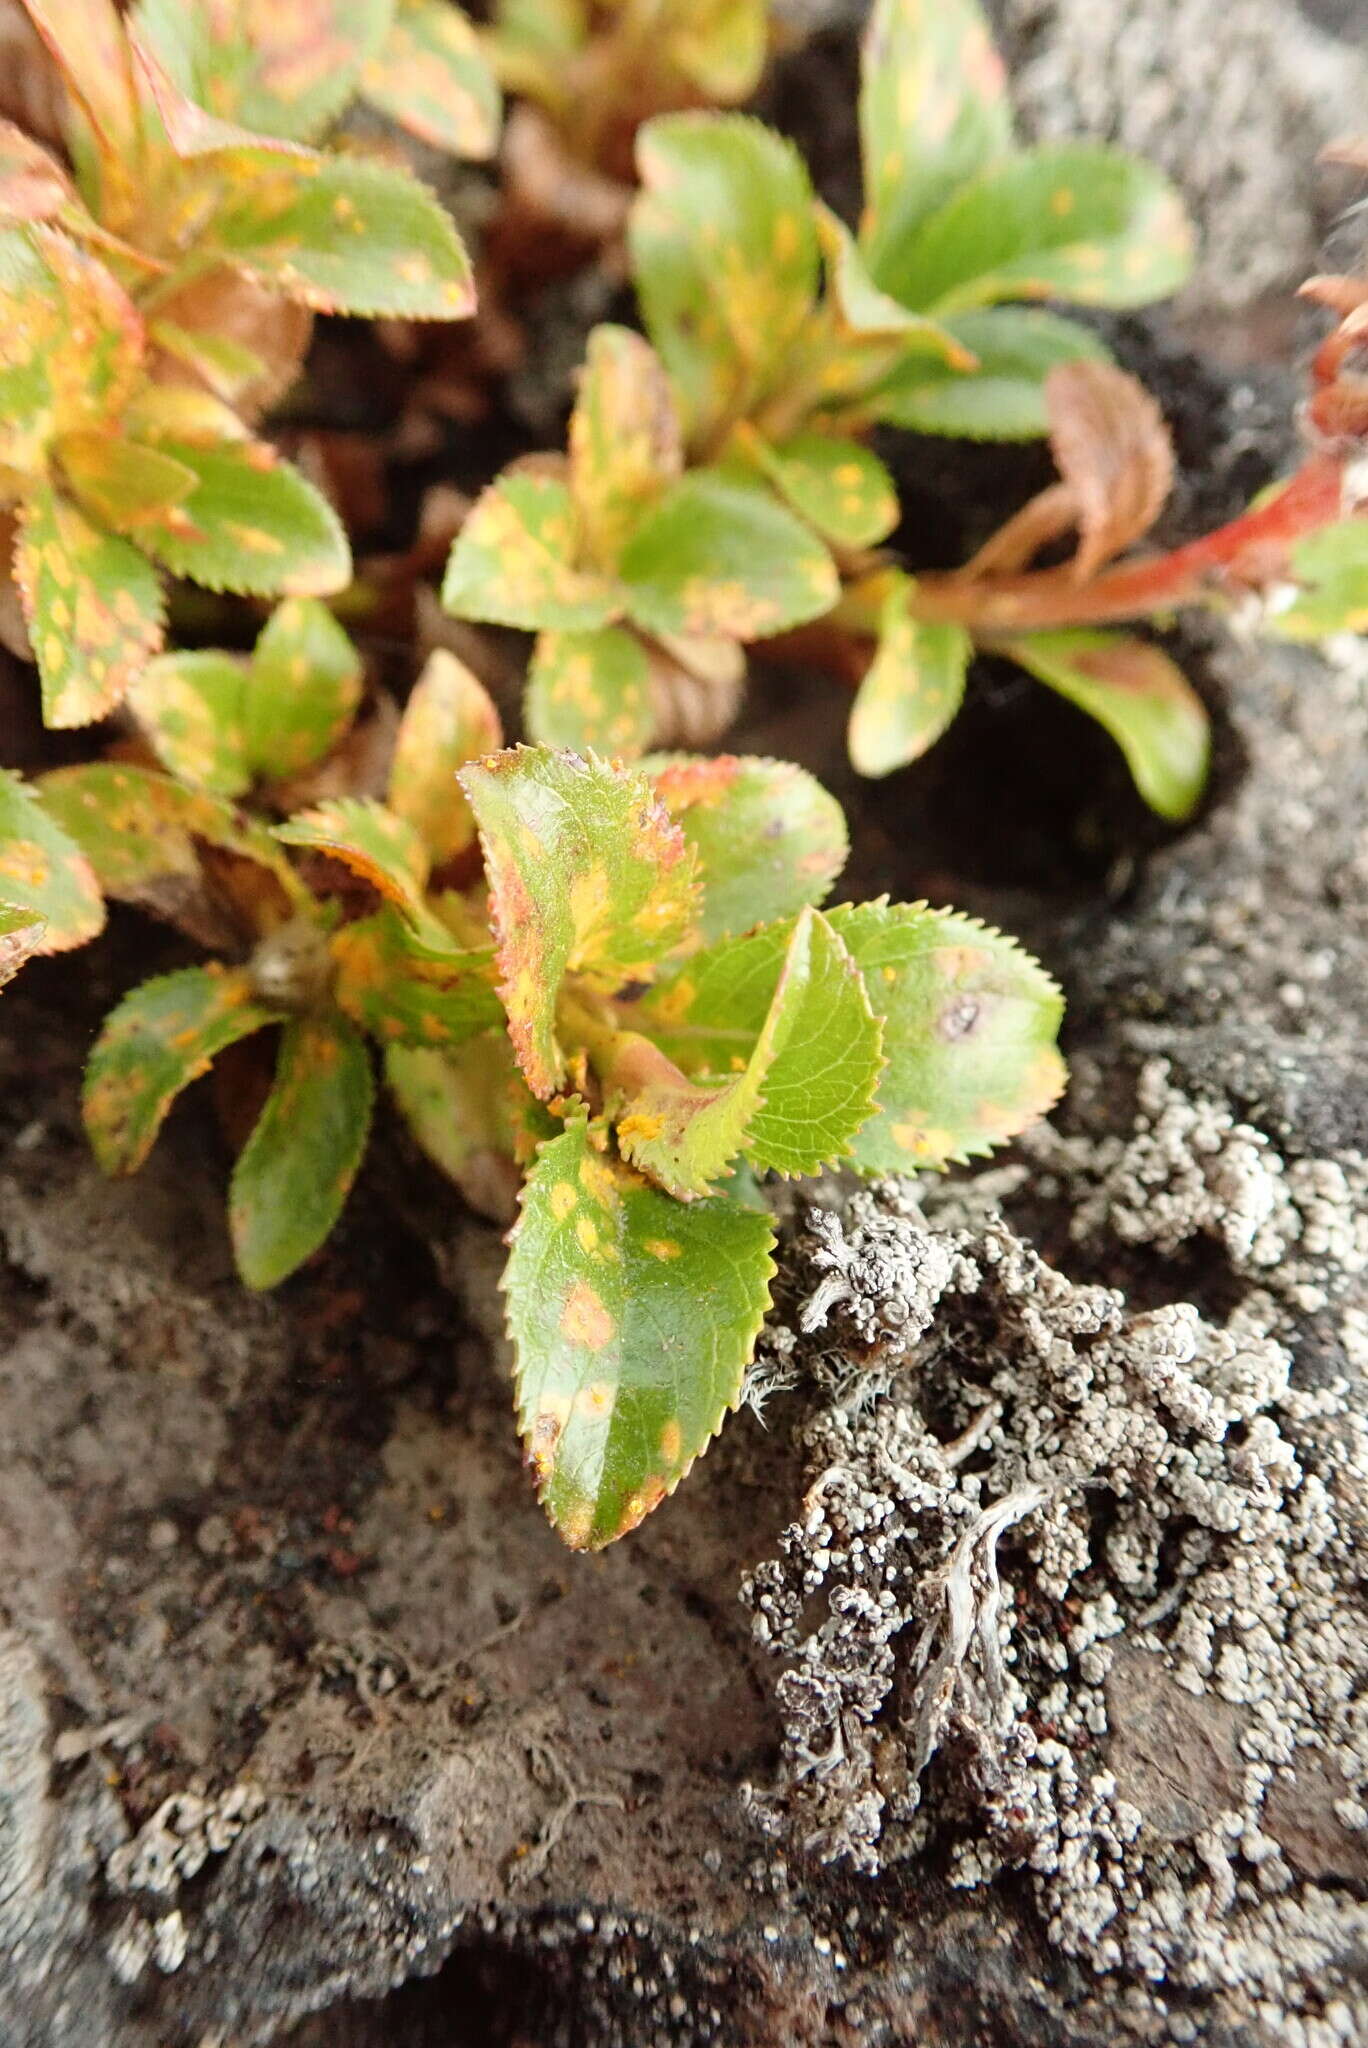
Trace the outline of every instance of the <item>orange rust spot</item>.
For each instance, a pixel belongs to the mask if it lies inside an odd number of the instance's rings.
[[[585,1282],[579,1281],[571,1287],[562,1309],[559,1325],[562,1334],[572,1342],[594,1351],[602,1350],[616,1334],[616,1322],[595,1290]]]
[[[672,1419],[663,1426],[660,1435],[660,1444],[661,1454],[667,1466],[674,1466],[678,1461],[682,1447],[682,1432],[679,1423]]]

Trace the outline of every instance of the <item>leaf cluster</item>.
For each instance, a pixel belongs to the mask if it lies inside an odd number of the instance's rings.
[[[176,1096],[239,1041],[274,1034],[274,1073],[232,1173],[228,1220],[239,1272],[250,1287],[274,1286],[314,1252],[336,1222],[365,1150],[374,1107],[373,1051],[395,1102],[423,1148],[474,1202],[507,1215],[524,1175],[506,1282],[522,1430],[548,1513],[570,1544],[597,1547],[632,1527],[677,1483],[734,1406],[769,1297],[773,1227],[755,1191],[757,1174],[808,1175],[838,1161],[869,1174],[937,1166],[991,1150],[1048,1108],[1062,1088],[1058,990],[1010,940],[954,913],[886,901],[821,910],[846,856],[840,807],[801,769],[764,759],[657,756],[637,768],[544,747],[503,748],[495,709],[472,675],[448,654],[434,655],[400,721],[383,799],[336,796],[272,824],[260,763],[302,765],[337,745],[358,685],[343,637],[318,605],[294,600],[270,620],[251,658],[168,656],[146,679],[135,708],[157,757],[190,781],[121,760],[59,769],[7,793],[32,849],[21,892],[46,859],[48,928],[68,944],[100,915],[100,893],[151,909],[206,942],[219,956],[136,987],[108,1018],[89,1061],[83,1111],[97,1158],[112,1173],[140,1166]],[[287,695],[274,684],[292,663],[298,686]]]
[[[445,210],[399,166],[316,145],[358,92],[442,146],[488,155],[497,132],[498,98],[468,23],[444,0],[217,0],[214,6],[145,0],[125,18],[110,0],[24,0],[67,89],[70,168],[10,124],[0,124],[0,521],[14,530],[16,579],[50,725],[80,725],[107,714],[163,643],[163,572],[254,596],[323,594],[343,588],[352,573],[347,538],[328,502],[245,423],[264,397],[284,387],[301,361],[312,311],[453,320],[474,305],[469,261]]]

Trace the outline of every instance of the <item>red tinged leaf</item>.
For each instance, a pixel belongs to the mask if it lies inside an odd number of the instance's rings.
[[[1050,370],[1045,385],[1052,454],[1072,499],[1080,539],[1072,570],[1084,582],[1105,562],[1145,537],[1162,509],[1172,485],[1174,462],[1171,440],[1158,405],[1136,378],[1112,365],[1080,359]]]

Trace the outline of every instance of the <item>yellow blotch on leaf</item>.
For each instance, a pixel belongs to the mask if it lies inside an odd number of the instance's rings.
[[[597,1292],[585,1282],[579,1281],[572,1286],[567,1296],[561,1313],[559,1326],[562,1334],[570,1341],[593,1351],[602,1350],[616,1334],[616,1323]]]

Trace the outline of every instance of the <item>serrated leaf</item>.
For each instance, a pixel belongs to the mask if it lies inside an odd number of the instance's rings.
[[[393,1044],[385,1049],[385,1078],[416,1142],[433,1163],[457,1186],[471,1207],[505,1227],[514,1220],[522,1174],[514,1162],[520,1128],[529,1115],[538,1123],[538,1141],[559,1128],[530,1094],[517,1068],[505,1032],[486,1032],[449,1053]]]
[[[826,539],[848,548],[867,548],[886,538],[898,522],[899,510],[896,488],[883,462],[856,442],[805,432],[775,446],[756,436],[754,457],[790,506]]]
[[[138,102],[127,33],[113,0],[24,0],[25,8],[54,61],[68,89],[93,131],[100,158],[101,211],[117,227],[132,207],[136,175],[142,155]]]
[[[648,980],[658,961],[686,935],[697,909],[694,864],[684,839],[642,777],[590,757],[518,747],[462,770],[461,780],[476,816],[484,853],[505,1010],[518,1061],[534,1093],[545,1099],[555,1093],[566,1077],[565,1054],[557,1034],[556,1001],[567,973],[611,989],[634,977]]]
[[[673,1490],[734,1406],[769,1300],[773,1227],[768,1217],[723,1196],[680,1206],[595,1149],[581,1122],[543,1146],[526,1184],[504,1281],[515,1364],[519,1426],[544,1507],[561,1537],[574,1549],[598,1549],[632,1529]]]
[[[259,1290],[280,1284],[322,1244],[340,1215],[365,1149],[373,1107],[374,1079],[365,1039],[341,1018],[304,1017],[292,1020],[283,1027],[273,1088],[233,1171],[229,1204],[229,1224],[238,1271],[247,1287]]]
[[[542,632],[538,637],[529,668],[525,712],[528,735],[537,743],[583,752],[595,750],[627,760],[638,758],[652,741],[656,722],[647,649],[633,633],[617,626],[582,632]]]
[[[390,909],[373,917],[345,924],[333,939],[331,948],[336,967],[335,997],[340,1008],[380,1042],[452,1048],[473,1035],[503,1024],[503,1010],[493,987],[493,950],[457,952],[438,960],[416,948],[400,916]]]
[[[168,514],[188,496],[196,481],[191,471],[161,450],[127,440],[114,433],[83,432],[63,435],[55,442],[55,452],[68,488],[94,523],[136,540],[144,533],[164,527]]]
[[[1290,567],[1292,581],[1278,589],[1264,611],[1264,629],[1280,638],[1312,641],[1340,632],[1368,631],[1368,521],[1355,517],[1329,524],[1299,540],[1292,549]]]
[[[886,289],[909,305],[946,316],[1006,300],[1055,298],[1086,305],[1134,306],[1176,291],[1189,274],[1193,250],[1192,232],[1178,195],[1160,172],[1103,144],[1047,144],[1003,159],[963,187],[884,260],[878,278]]]
[[[357,88],[365,61],[381,42],[392,11],[392,0],[214,0],[212,5],[186,5],[183,0],[140,0],[137,23],[156,57],[178,89],[216,117],[266,135],[307,143],[322,133],[341,112]]]
[[[794,145],[745,116],[687,113],[659,117],[640,128],[636,156],[643,188],[633,205],[628,232],[633,275],[647,331],[676,385],[690,438],[702,438],[723,419],[743,416],[767,387],[815,306],[820,264],[810,179]]]
[[[592,330],[569,431],[570,488],[588,557],[611,575],[625,545],[647,511],[682,471],[684,459],[678,416],[661,361],[643,337],[619,326],[601,325]]]
[[[733,105],[749,98],[759,82],[766,58],[768,20],[765,0],[689,0],[676,10],[666,38],[666,48],[670,61],[707,101],[719,105]]]
[[[14,572],[41,681],[44,721],[52,727],[75,727],[105,716],[121,699],[163,640],[163,604],[160,581],[154,568],[131,542],[95,527],[78,508],[48,486],[34,486],[20,508]]]
[[[43,950],[43,940],[46,929],[44,920],[31,911],[0,906],[0,988],[8,983],[28,959]]]
[[[622,554],[619,566],[631,618],[653,634],[721,635],[744,642],[773,635],[828,611],[840,592],[834,562],[817,536],[766,491],[722,472],[699,469],[678,480],[640,524]]]
[[[875,1087],[881,1070],[881,1031],[858,970],[827,920],[809,906],[793,923],[768,1011],[742,1071],[717,1086],[692,1084],[644,1039],[625,1040],[621,1056],[603,1075],[605,1100],[624,1158],[683,1200],[705,1193],[741,1151],[754,1165],[797,1176],[812,1174],[848,1154],[853,1137],[873,1112]]]
[[[456,616],[527,629],[590,629],[607,624],[621,609],[620,595],[603,575],[576,567],[576,526],[573,502],[567,485],[556,478],[513,472],[496,480],[481,493],[456,539],[446,569],[442,593],[443,606]]]
[[[214,237],[227,258],[251,276],[320,312],[446,320],[466,318],[474,309],[475,298],[469,260],[448,214],[426,188],[401,169],[359,158],[338,156],[294,157],[270,151],[224,151],[219,161],[231,200],[214,218]]]
[[[424,925],[432,918],[423,901],[430,864],[425,846],[412,825],[382,804],[372,799],[338,798],[299,813],[275,828],[275,836],[286,845],[328,854],[371,885],[413,925]]]
[[[107,1018],[87,1064],[83,1094],[84,1123],[97,1161],[106,1173],[132,1173],[143,1163],[175,1098],[208,1069],[214,1057],[228,1046],[273,1022],[273,1012],[255,1000],[248,973],[215,963],[154,978],[133,990]]]
[[[1024,635],[994,645],[1101,724],[1120,745],[1140,795],[1159,816],[1178,822],[1191,815],[1205,787],[1210,751],[1210,724],[1202,701],[1172,660],[1155,645],[1129,636],[1099,631],[1082,630]]]
[[[898,251],[926,217],[940,208],[957,190],[1011,147],[1011,122],[1004,71],[976,0],[878,0],[864,35],[859,112],[866,201],[860,239],[879,282],[898,271]]]
[[[469,20],[448,0],[399,0],[392,27],[378,51],[366,62],[361,81],[363,93],[373,104],[429,145],[468,160],[482,160],[493,156],[499,133],[501,106],[497,83]]]
[[[104,907],[95,873],[79,846],[46,811],[37,792],[10,771],[0,768],[0,905],[40,922],[26,946],[28,950],[50,954],[75,948],[97,935],[105,923]],[[23,926],[11,924],[7,938],[12,958]]]
[[[113,763],[94,763],[50,771],[38,785],[44,809],[81,848],[106,895],[139,904],[212,943],[222,940],[222,931],[205,922],[204,883],[198,842],[252,862],[268,872],[284,905],[299,904],[305,893],[269,832],[208,791],[190,789],[159,772]]]
[[[947,331],[973,355],[978,367],[965,371],[921,356],[902,360],[869,397],[869,410],[875,418],[915,431],[977,439],[1027,439],[1046,433],[1048,422],[1044,388],[1047,375],[1058,364],[1081,360],[1110,363],[1106,348],[1088,328],[1039,308],[999,307],[959,315],[946,322]]]
[[[247,757],[256,774],[282,781],[319,761],[347,730],[360,701],[364,669],[356,647],[325,605],[310,597],[292,597],[276,607],[257,640],[250,663],[244,703],[244,733]]]
[[[697,926],[704,943],[794,914],[804,906],[820,904],[843,867],[849,850],[846,824],[839,804],[809,773],[793,764],[754,757],[725,756],[709,759],[676,755],[650,757],[642,764],[662,802],[696,853],[703,898]]]
[[[1064,1007],[1059,990],[1034,960],[999,932],[951,912],[879,902],[833,909],[829,919],[861,970],[874,1010],[883,1017],[886,1067],[878,1089],[879,1114],[863,1126],[853,1143],[853,1164],[866,1173],[913,1171],[988,1153],[1046,1113],[1061,1094],[1067,1074],[1055,1043]]]
[[[388,807],[414,826],[436,867],[464,853],[476,840],[475,820],[456,772],[467,763],[502,747],[502,729],[498,711],[480,680],[452,654],[440,648],[430,655],[403,712],[390,769]]]
[[[973,639],[962,625],[918,622],[912,614],[913,580],[896,575],[882,604],[878,645],[852,707],[848,731],[850,759],[859,774],[872,777],[884,776],[920,757],[949,726],[962,704]]]
[[[102,429],[118,416],[137,386],[143,369],[144,329],[134,304],[108,268],[57,230],[37,225],[25,228],[0,228],[0,466],[31,476],[44,472],[47,448],[59,434]]]
[[[163,766],[181,781],[226,797],[237,797],[250,787],[253,771],[246,744],[244,707],[247,687],[247,663],[241,658],[215,649],[166,653],[149,662],[130,689],[129,705]]]
[[[312,485],[262,441],[204,446],[167,439],[161,448],[192,473],[194,487],[165,524],[146,533],[146,545],[177,575],[187,576],[210,589],[262,596],[322,596],[344,588],[351,576],[351,557],[345,534],[333,509]]]

